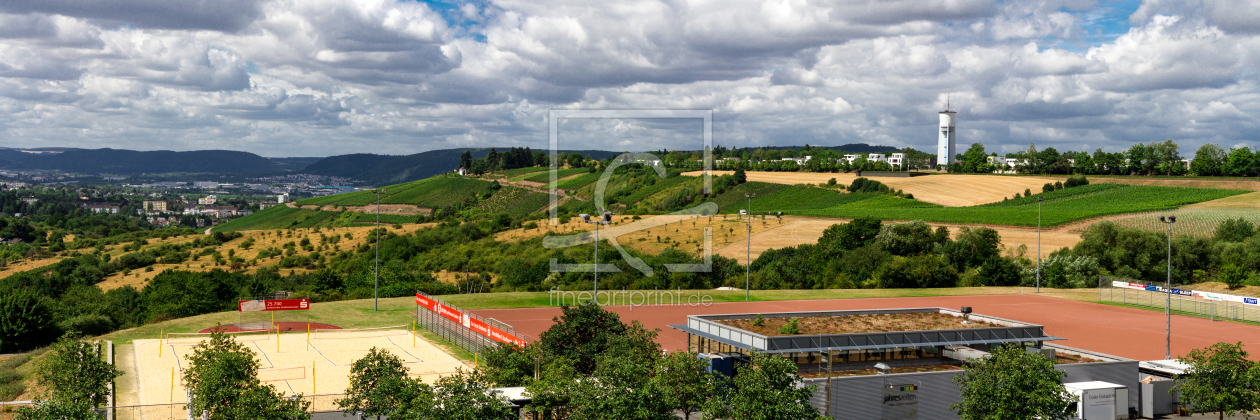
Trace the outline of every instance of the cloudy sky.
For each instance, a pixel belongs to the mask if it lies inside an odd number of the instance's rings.
[[[1187,156],[1205,142],[1230,147],[1260,145],[1260,1],[1130,1],[849,0],[828,2],[796,0],[533,1],[253,0],[7,0],[0,3],[0,147],[105,147],[150,150],[234,149],[270,156],[319,156],[363,152],[403,154],[458,146],[546,146],[548,109],[712,109],[715,143],[727,146],[877,144],[933,150],[937,115],[948,95],[959,116],[960,143],[983,142],[991,151],[1010,152],[1035,144],[1066,150],[1123,149],[1132,143],[1174,138]],[[700,128],[692,122],[612,120],[563,124],[564,147],[639,150],[689,148]]]

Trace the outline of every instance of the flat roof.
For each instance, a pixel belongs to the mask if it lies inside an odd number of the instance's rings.
[[[962,317],[961,311],[943,308],[902,308],[898,309],[839,311],[793,312],[750,314],[689,315],[687,324],[669,325],[671,328],[741,349],[769,353],[806,352],[856,350],[873,350],[893,348],[960,345],[995,344],[1019,342],[1064,340],[1063,338],[1045,335],[1043,326],[976,314],[968,314],[972,318],[999,325],[991,328],[914,331],[894,331],[869,333],[769,336],[755,333],[716,321],[723,320],[755,318],[758,314],[765,318],[842,316],[907,313],[942,313]]]

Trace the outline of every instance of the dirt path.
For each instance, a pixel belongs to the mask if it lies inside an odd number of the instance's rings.
[[[657,341],[667,350],[686,349],[687,334],[667,326],[686,322],[687,315],[743,313],[755,313],[929,307],[957,308],[964,305],[973,307],[975,313],[1043,325],[1047,334],[1067,339],[1057,344],[1140,360],[1155,360],[1164,358],[1164,313],[1045,296],[1009,294],[997,295],[892,298],[717,303],[692,305],[626,306],[604,306],[609,310],[618,314],[623,322],[638,320],[648,329],[661,328]],[[1222,322],[1176,315],[1171,322],[1172,352],[1175,356],[1225,340],[1242,342],[1250,348],[1260,344],[1260,328],[1233,322]],[[498,318],[534,340],[553,324],[552,317],[560,315],[560,308],[473,310],[478,316]]]
[[[1027,176],[1029,177],[973,175],[930,175],[914,177],[887,177],[867,176],[868,179],[878,180],[891,188],[898,189],[911,194],[918,200],[953,207],[970,206],[1001,201],[1004,197],[1012,197],[1017,193],[1022,194],[1028,189],[1039,193],[1046,182],[1062,181],[1062,178]],[[834,177],[838,183],[848,185],[858,177],[855,173],[764,172],[746,172],[748,181],[752,181],[792,185],[801,184],[817,184],[826,183]],[[689,176],[701,176],[703,171],[695,171],[682,174]],[[732,171],[713,171],[714,175],[732,174]]]

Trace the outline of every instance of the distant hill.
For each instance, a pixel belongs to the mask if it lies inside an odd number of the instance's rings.
[[[279,173],[299,170],[320,158],[267,158],[248,152],[220,150],[186,151],[140,151],[113,149],[89,149],[55,148],[25,149],[0,148],[0,168],[18,170],[59,170],[68,172],[125,174],[156,173],[227,173],[236,174]]]
[[[366,185],[385,185],[396,184],[428,178],[434,175],[455,170],[459,165],[459,156],[469,150],[474,159],[483,158],[489,153],[490,148],[461,148],[428,151],[410,155],[399,156],[368,154],[353,154],[328,157],[311,164],[300,172],[308,174],[347,177],[355,179]],[[605,159],[616,155],[621,152],[590,150],[560,151],[564,153],[576,152],[598,159]],[[503,151],[511,148],[500,147],[495,150]]]

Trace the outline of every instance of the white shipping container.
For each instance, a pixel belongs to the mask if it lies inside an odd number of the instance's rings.
[[[1127,407],[1128,395],[1127,386],[1098,381],[1089,382],[1065,383],[1064,386],[1068,392],[1078,397],[1076,405],[1077,418],[1085,420],[1114,420],[1127,417],[1128,413]],[[1123,403],[1117,404],[1118,400]]]

